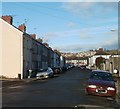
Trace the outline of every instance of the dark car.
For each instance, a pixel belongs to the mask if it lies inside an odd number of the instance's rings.
[[[115,82],[112,76],[112,74],[106,71],[94,70],[96,71],[93,70],[89,79],[87,83],[86,92],[89,94],[101,96],[109,96],[114,98],[116,94],[116,91]]]
[[[62,68],[62,72],[68,71],[67,70],[67,66],[63,66]]]
[[[62,69],[59,67],[56,67],[52,68],[52,69],[55,75],[56,74],[62,73]]]
[[[81,69],[86,69],[86,66],[85,65],[81,65],[80,68]]]

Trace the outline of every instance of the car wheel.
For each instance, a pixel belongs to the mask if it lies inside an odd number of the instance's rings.
[[[116,96],[114,96],[110,98],[114,99],[112,100],[116,100]]]
[[[54,78],[54,75],[52,75],[51,78]]]

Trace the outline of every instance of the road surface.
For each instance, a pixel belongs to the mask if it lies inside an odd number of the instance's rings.
[[[86,94],[85,92],[86,82],[90,74],[90,71],[86,70],[82,70],[76,67],[69,70],[62,74],[57,75],[53,78],[43,80],[39,80],[31,82],[28,84],[21,85],[15,86],[11,86],[3,89],[3,94],[2,92],[3,99],[3,103],[2,101],[3,107],[71,107],[83,109],[118,109],[116,101],[106,97],[91,96]]]

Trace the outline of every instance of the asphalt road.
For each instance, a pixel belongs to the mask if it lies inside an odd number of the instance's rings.
[[[90,72],[90,71],[85,70],[81,70],[78,68],[73,68],[62,74],[56,75],[54,78],[42,80],[39,80],[31,82],[28,84],[21,85],[9,87],[3,89],[2,97],[3,95],[3,102],[2,100],[3,107],[73,107],[83,109],[118,109],[116,101],[106,97],[91,96],[86,94],[85,92],[86,82],[89,76]]]

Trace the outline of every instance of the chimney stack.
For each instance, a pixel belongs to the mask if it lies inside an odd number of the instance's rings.
[[[59,55],[61,55],[61,53],[56,49],[53,51]]]
[[[25,24],[20,24],[22,25],[19,25],[18,29],[24,32],[26,32],[26,28]]]
[[[36,39],[36,34],[30,34],[30,36],[34,39]]]
[[[104,51],[104,49],[103,48],[99,48],[99,51]]]
[[[40,38],[38,38],[37,41],[41,43],[44,41]]]
[[[49,47],[49,44],[47,43],[42,43],[47,47]]]
[[[13,21],[13,17],[9,15],[10,16],[2,16],[2,19],[8,23],[12,25]]]

